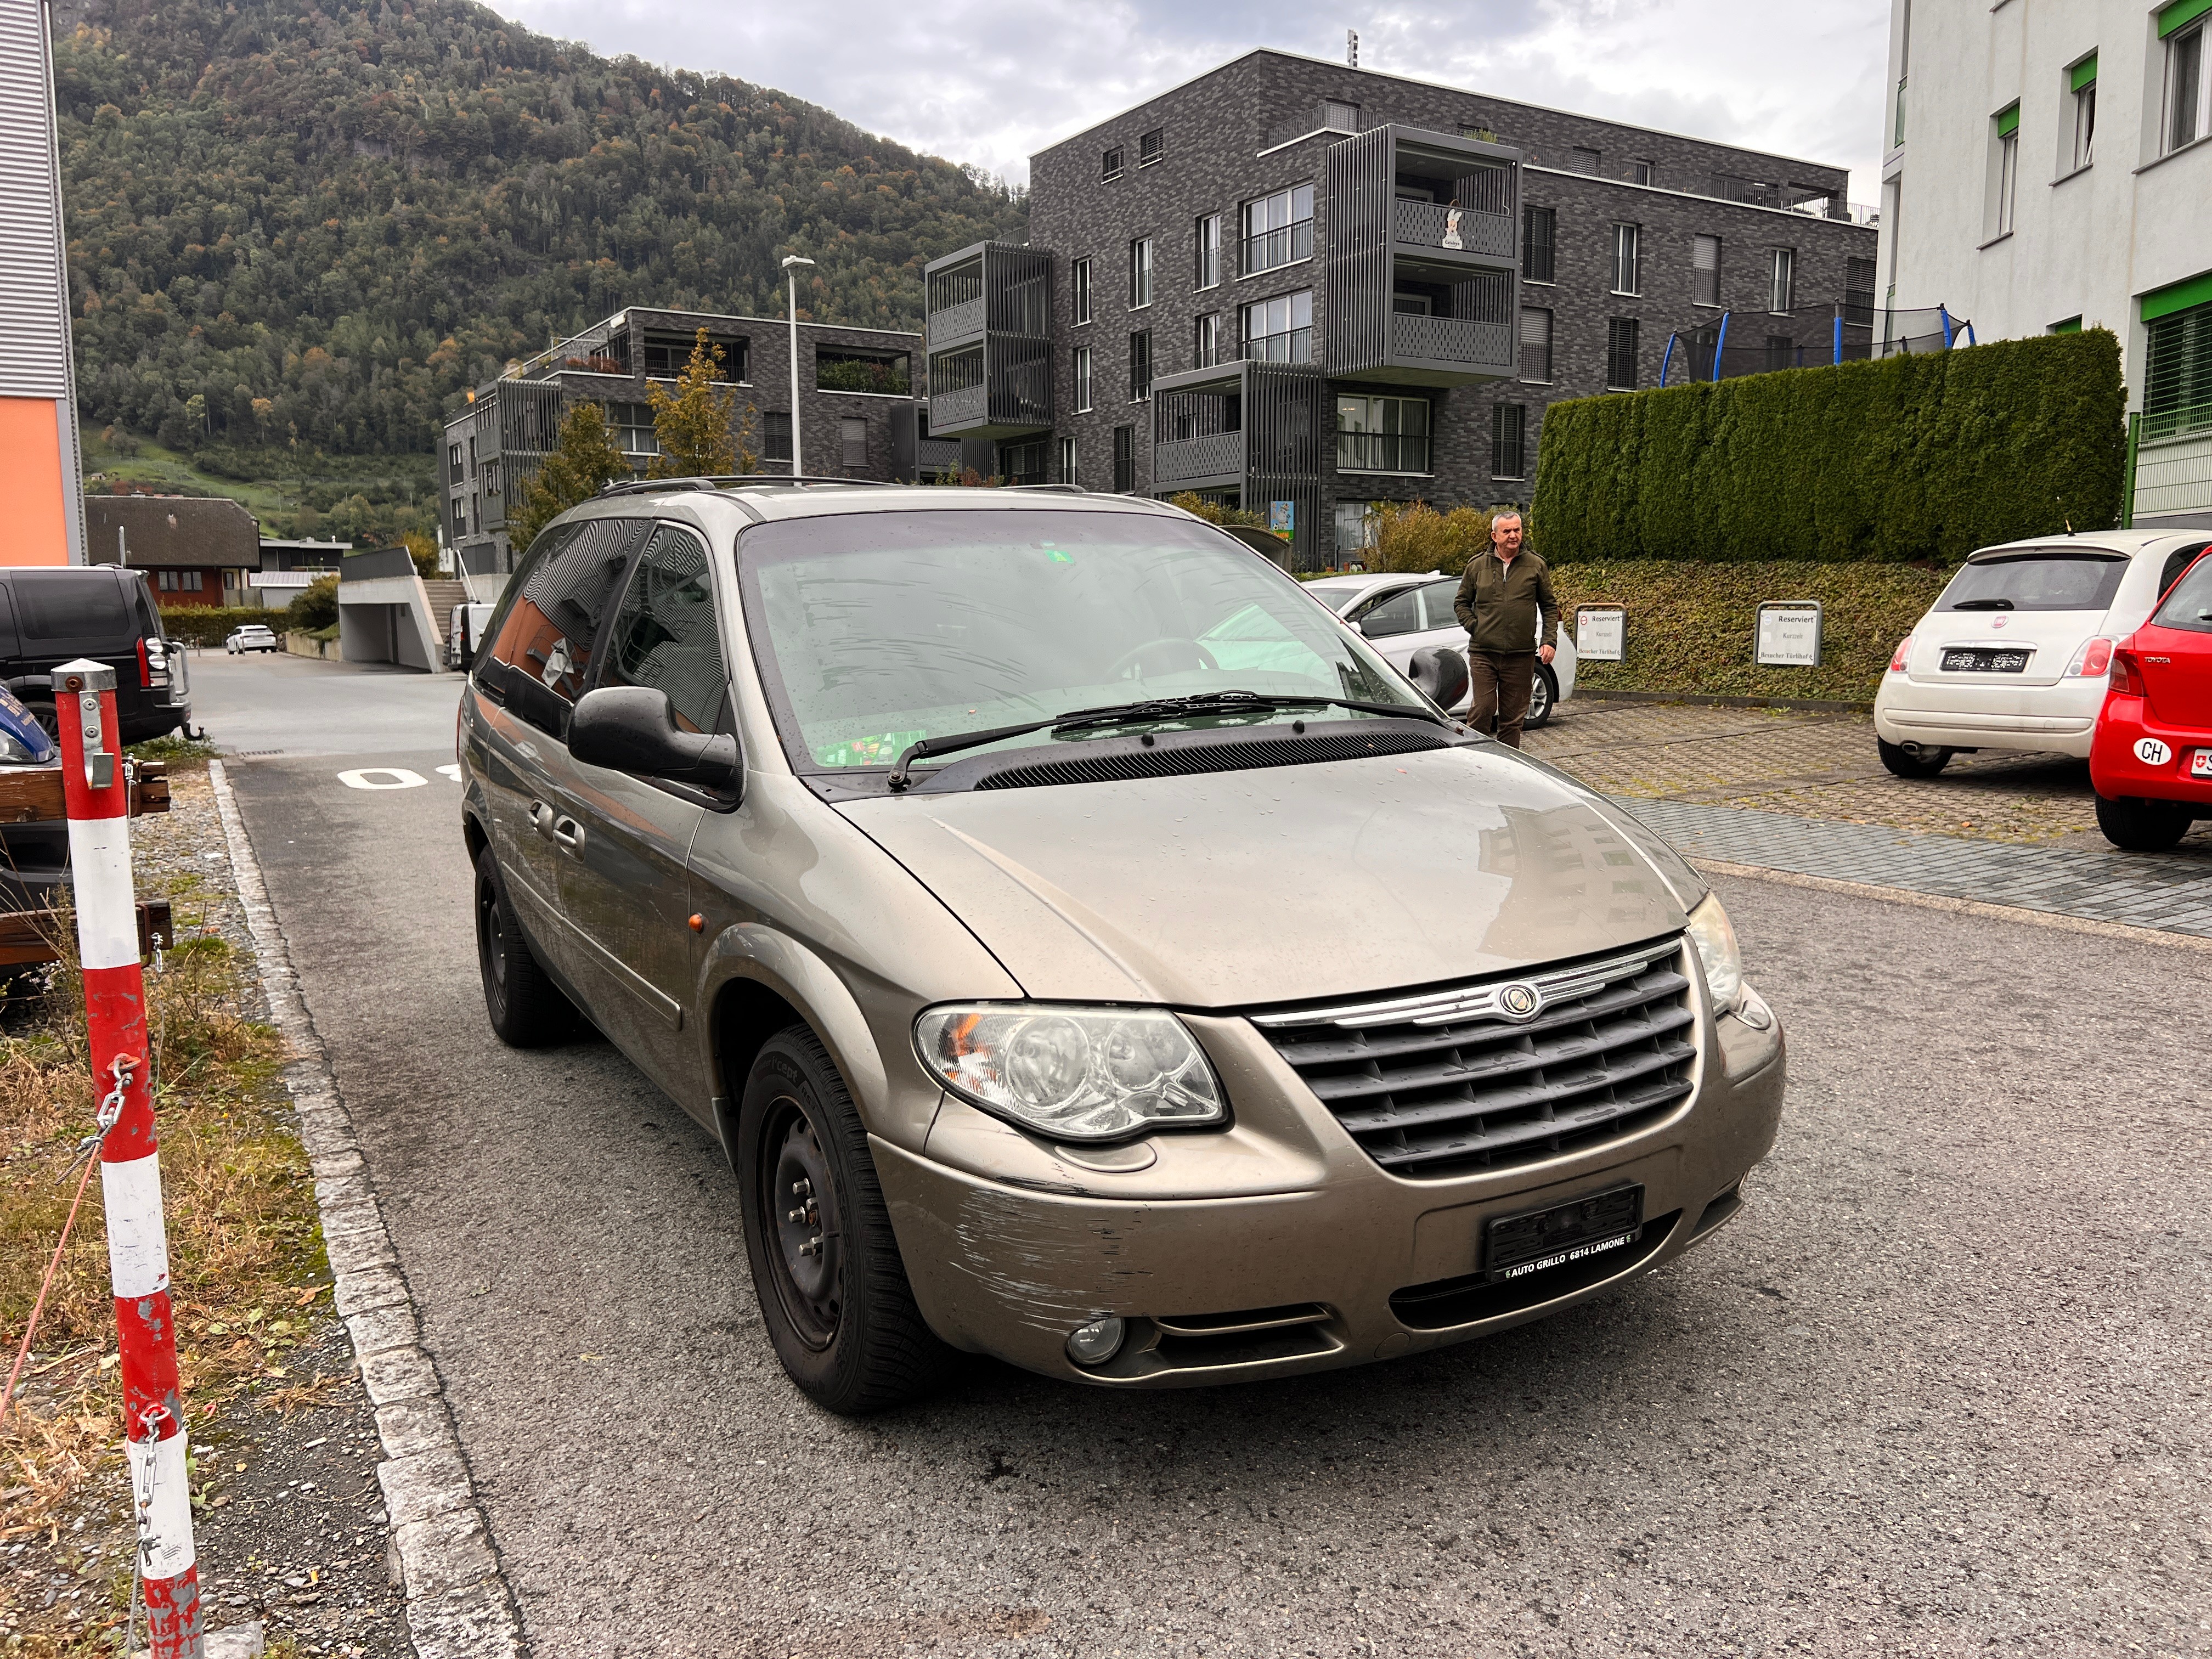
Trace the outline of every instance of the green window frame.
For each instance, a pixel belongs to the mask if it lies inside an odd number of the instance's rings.
[[[2174,0],[2158,13],[2158,32],[2160,39],[2164,39],[2212,12],[2212,0]]]
[[[2094,82],[2097,77],[2098,55],[2094,52],[2073,67],[2069,76],[2069,90],[2077,93]]]
[[[2012,136],[2017,131],[2020,123],[2018,100],[1997,113],[1996,118],[1997,136],[2002,138]],[[2207,0],[2207,4],[2212,4],[2212,0]]]

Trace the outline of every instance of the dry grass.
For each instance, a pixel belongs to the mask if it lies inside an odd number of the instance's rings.
[[[184,1398],[191,1421],[205,1419],[242,1390],[285,1386],[288,1352],[306,1335],[307,1310],[329,1289],[307,1157],[285,1121],[276,1072],[283,1056],[277,1034],[251,1016],[249,975],[227,942],[177,902],[178,945],[148,980],[157,1121]],[[89,1188],[43,1313],[27,1378],[0,1427],[0,1541],[55,1532],[64,1510],[96,1475],[124,1497],[115,1335],[100,1198]],[[66,962],[53,975],[55,989],[9,1007],[0,1028],[0,1365],[12,1361],[76,1182],[57,1183],[95,1112],[77,981]]]

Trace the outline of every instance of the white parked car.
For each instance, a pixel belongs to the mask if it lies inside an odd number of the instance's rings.
[[[2185,533],[2123,532],[2042,538],[1983,549],[1972,554],[1911,635],[1898,646],[1877,692],[1874,716],[1880,758],[1889,771],[1903,777],[1934,777],[1955,753],[1987,749],[2089,755],[2097,718],[2106,696],[2113,646],[2146,621],[2163,593],[2209,545],[2202,530]]]
[[[1330,576],[1305,584],[1306,592],[1358,628],[1401,672],[1408,672],[1413,654],[1425,647],[1441,646],[1465,653],[1468,635],[1457,620],[1453,607],[1461,579],[1432,572],[1423,574],[1372,574]],[[1530,730],[1546,725],[1558,704],[1573,696],[1577,659],[1563,617],[1551,665],[1538,665],[1525,726]],[[1465,712],[1468,700],[1464,696],[1451,712]]]
[[[224,648],[228,654],[241,654],[248,651],[275,652],[283,648],[281,641],[267,625],[257,623],[248,623],[241,626],[226,637]]]
[[[496,607],[495,604],[471,602],[455,605],[452,611],[445,650],[447,667],[461,670],[471,665],[476,648],[482,644],[483,629]]]

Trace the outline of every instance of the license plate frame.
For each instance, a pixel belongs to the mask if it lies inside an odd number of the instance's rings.
[[[2212,780],[2212,749],[2198,748],[2192,756],[2189,775],[2193,779],[2203,779]]]
[[[1643,1231],[1645,1190],[1642,1182],[1626,1182],[1489,1219],[1484,1228],[1480,1267],[1483,1277],[1493,1282],[1506,1282],[1632,1244]]]
[[[2032,653],[2027,649],[2014,647],[1945,647],[1939,660],[1942,672],[1998,673],[2024,673]]]

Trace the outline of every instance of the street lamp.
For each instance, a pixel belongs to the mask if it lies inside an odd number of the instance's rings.
[[[813,259],[791,254],[781,261],[787,277],[790,373],[791,378],[791,475],[795,480],[803,475],[802,461],[799,332],[796,313],[796,267],[815,265]]]

